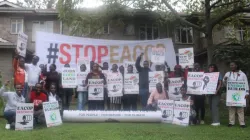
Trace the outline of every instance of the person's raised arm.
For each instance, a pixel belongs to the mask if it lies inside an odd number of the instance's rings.
[[[137,57],[136,64],[135,65],[138,72],[140,72],[142,68],[140,64],[141,59],[144,54],[142,52],[138,58]]]
[[[170,73],[171,72],[170,68],[165,60],[165,63],[164,63],[167,68],[167,72]]]
[[[10,81],[6,81],[2,87],[1,86],[0,92],[0,96],[5,97],[9,96],[8,95],[5,91],[5,88],[9,85]]]

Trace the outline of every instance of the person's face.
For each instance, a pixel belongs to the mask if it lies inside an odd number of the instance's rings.
[[[98,71],[98,66],[99,65],[95,64],[93,66],[93,71]]]
[[[86,70],[86,64],[85,66],[84,64],[80,66],[80,68],[81,72],[85,72]]]
[[[186,95],[186,91],[187,92],[185,88],[181,88],[180,91],[182,95],[182,96]]]
[[[230,67],[232,71],[238,70],[237,69],[237,65],[234,63],[230,63]]]
[[[32,60],[32,64],[35,65],[38,63],[39,59],[37,56],[34,56]]]
[[[144,68],[148,68],[149,66],[149,65],[148,61],[144,61],[143,64]]]
[[[51,70],[49,71],[55,71],[55,69],[54,65],[50,65],[49,69]]]
[[[161,71],[161,66],[160,65],[156,65],[155,68],[156,71]]]
[[[194,66],[194,70],[196,71],[200,71],[200,65],[197,63],[195,63]]]
[[[128,69],[128,73],[133,73],[133,67],[132,66],[128,66],[127,71]]]
[[[120,65],[119,70],[121,73],[124,73],[124,68],[125,67],[121,66]]]
[[[104,70],[108,70],[109,66],[107,62],[104,62],[103,65]]]
[[[157,91],[160,93],[162,93],[162,86],[159,82],[156,86]]]
[[[55,85],[51,85],[50,90],[51,93],[55,93],[56,92],[56,88]]]
[[[214,72],[215,70],[214,71],[214,66],[210,66],[209,68],[209,72]]]
[[[65,68],[69,68],[71,66],[69,64],[65,64],[64,66]]]
[[[41,84],[37,84],[36,87],[36,92],[39,93],[41,92],[42,88]]]
[[[16,85],[15,89],[16,87],[16,93],[20,96],[22,93],[23,87],[20,85]]]
[[[116,72],[118,68],[119,67],[115,64],[113,64],[112,67],[112,71]]]
[[[25,62],[23,58],[22,58],[20,59],[19,60],[19,65],[20,67],[24,67]]]

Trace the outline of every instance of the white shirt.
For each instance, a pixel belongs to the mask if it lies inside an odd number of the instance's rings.
[[[38,83],[39,78],[41,71],[40,67],[37,65],[29,64],[25,64],[25,69],[28,74],[28,85],[31,86],[35,86],[36,83]]]
[[[49,96],[49,102],[53,102],[57,101],[56,98],[56,93],[54,96],[50,91]]]
[[[27,74],[26,70],[24,70],[25,74],[25,83],[28,83],[28,72]]]

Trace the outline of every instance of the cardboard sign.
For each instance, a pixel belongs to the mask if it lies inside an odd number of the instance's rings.
[[[184,80],[183,82],[182,78],[169,78],[169,93],[168,91],[169,98],[170,100],[179,101],[182,96],[180,90],[181,86],[184,84]]]
[[[139,75],[138,73],[136,74],[125,74],[124,77],[124,91],[125,93],[123,94],[139,94]]]
[[[165,54],[166,56],[165,48],[158,48],[154,47],[153,49],[152,47],[151,56],[151,60],[153,63],[160,64],[164,64],[165,60]]]
[[[202,90],[203,78],[204,72],[188,72],[187,83],[187,94],[191,94],[202,95],[201,88]]]
[[[77,75],[77,91],[86,91],[86,90],[85,83],[86,85],[85,81],[88,74],[89,73],[83,72],[78,72]]]
[[[174,101],[172,100],[158,100],[158,107],[161,109],[162,113],[162,122],[165,123],[172,123],[173,119],[174,107]]]
[[[17,51],[20,56],[25,57],[26,57],[26,53],[27,47],[28,36],[25,34],[21,32],[19,32],[17,38]]]
[[[75,68],[63,68],[62,71],[62,84],[63,88],[75,88],[77,85],[77,73]]]
[[[103,79],[89,79],[88,82],[88,100],[104,100],[104,86]]]
[[[174,110],[174,115],[173,124],[175,124],[184,126],[188,126],[189,124],[190,108],[190,102],[180,101],[175,101]]]
[[[202,83],[203,82],[202,86],[201,91],[203,94],[215,94],[217,87],[219,75],[219,72],[214,72],[216,73],[204,73],[203,79]]]
[[[55,102],[43,102],[43,108],[45,116],[47,127],[50,127],[57,126],[62,124],[62,121],[59,109],[59,105],[57,101]]]
[[[245,82],[239,81],[228,81],[227,84],[227,88],[226,105],[229,106],[242,107],[246,107],[246,101],[245,97],[246,93],[246,86]]]
[[[136,70],[135,62],[124,62],[124,66],[125,70],[124,69],[125,73],[128,73],[128,67],[130,64],[133,68],[133,73],[137,73],[137,68]]]
[[[34,104],[32,103],[18,103],[17,106],[16,111],[16,115],[15,130],[32,130],[33,128],[33,120],[34,116],[33,118],[34,110]]]
[[[193,48],[185,48],[183,49],[179,49],[179,64],[184,68],[187,66],[192,67],[194,63],[194,55]]]
[[[162,71],[156,71],[152,72],[149,72],[149,91],[152,92],[155,90],[156,90],[156,84],[158,83],[162,83],[162,86],[164,86],[164,82],[163,84],[164,80],[164,72]]]
[[[108,77],[107,77],[108,93],[108,97],[118,97],[123,96],[123,79],[122,75],[118,72],[119,73],[109,73]]]
[[[84,58],[79,58],[77,61],[77,71],[80,72],[90,72],[91,71],[90,66],[90,60],[86,57]],[[85,68],[85,71],[80,70],[83,69],[84,70]]]

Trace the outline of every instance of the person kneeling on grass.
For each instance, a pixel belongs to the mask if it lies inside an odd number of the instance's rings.
[[[43,110],[43,105],[42,103],[47,101],[47,95],[41,91],[42,89],[42,85],[39,83],[37,83],[35,87],[35,90],[31,92],[30,97],[31,104],[32,103],[34,103],[34,117],[35,123],[42,124],[46,123],[45,122],[45,118]]]
[[[149,98],[148,99],[146,110],[157,110],[157,106],[158,100],[164,100],[168,99],[167,96],[166,92],[163,90],[163,87],[161,83],[157,83],[156,86],[156,90],[151,93]]]
[[[4,97],[4,98],[7,102],[5,106],[4,112],[4,116],[7,121],[6,127],[4,128],[8,129],[16,127],[15,126],[16,109],[18,103],[25,103],[25,99],[22,95],[23,88],[22,85],[18,84],[16,84],[15,89],[16,87],[16,92],[5,92],[5,88],[9,83],[9,81],[8,80],[0,90],[0,96]]]
[[[47,98],[48,102],[56,102],[57,101],[58,102],[61,115],[62,115],[62,110],[63,112],[62,107],[62,101],[58,95],[61,95],[59,94],[58,94],[56,88],[57,90],[56,84],[55,83],[51,83],[50,87],[50,91],[48,92],[47,93]]]

